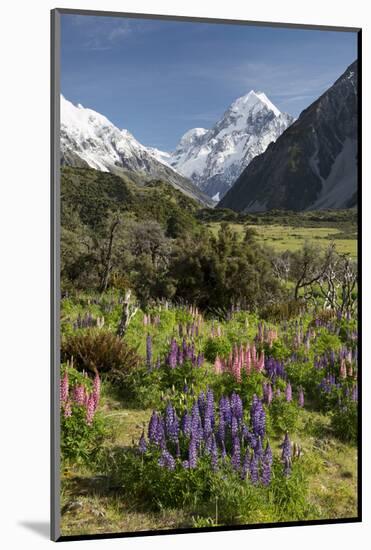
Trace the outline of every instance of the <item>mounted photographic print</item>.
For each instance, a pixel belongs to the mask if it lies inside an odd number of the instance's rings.
[[[361,383],[358,343],[360,174],[360,29],[57,9],[52,16],[52,539],[63,540],[361,521],[359,388]]]

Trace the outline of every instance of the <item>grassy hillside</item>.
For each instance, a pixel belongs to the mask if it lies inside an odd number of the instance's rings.
[[[175,217],[186,225],[192,226],[196,223],[193,215],[199,207],[197,202],[165,182],[142,179],[136,174],[125,173],[119,176],[87,168],[81,168],[63,167],[61,173],[62,226],[67,220],[67,215],[71,208],[78,212],[81,222],[94,229],[107,217],[110,212],[131,212],[140,220],[152,219],[166,226],[170,218]]]

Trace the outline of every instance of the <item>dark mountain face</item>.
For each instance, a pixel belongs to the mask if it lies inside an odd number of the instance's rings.
[[[303,210],[308,209],[345,208],[353,205],[357,189],[357,62],[354,62],[328,91],[301,113],[297,121],[288,128],[264,153],[253,159],[218,205],[220,207],[249,212],[277,209]]]

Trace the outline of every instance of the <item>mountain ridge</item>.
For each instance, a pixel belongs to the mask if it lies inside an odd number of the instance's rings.
[[[155,151],[144,146],[126,129],[120,130],[105,116],[89,108],[84,108],[81,104],[75,105],[61,95],[61,125],[60,132],[61,154],[61,164],[80,167],[88,167],[105,172],[115,172],[121,169],[141,173],[146,177],[164,180],[204,205],[213,206],[212,201],[189,180],[177,172],[170,166],[160,161]]]

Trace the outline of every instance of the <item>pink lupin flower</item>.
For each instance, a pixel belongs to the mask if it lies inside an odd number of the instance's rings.
[[[86,424],[91,425],[93,421],[94,415],[96,408],[96,401],[93,393],[91,393],[88,398],[86,408]]]
[[[63,378],[60,382],[60,400],[61,404],[67,401],[69,392],[69,383],[68,372],[66,368]]]
[[[232,368],[232,372],[236,380],[239,382],[241,381],[241,372],[240,363],[238,355],[237,354],[234,358]]]
[[[65,418],[73,416],[72,415],[72,410],[71,403],[68,399],[64,404],[64,416]]]
[[[222,367],[222,363],[218,355],[217,354],[214,365],[215,373],[219,374],[222,373],[223,368]]]
[[[146,326],[147,326],[148,322],[147,316],[148,315],[144,314],[143,319],[143,325]]]
[[[221,327],[219,324],[217,327],[217,336],[220,337],[221,337],[222,333]]]
[[[340,378],[345,379],[347,377],[347,373],[345,361],[342,357],[340,364],[340,370],[339,374]]]
[[[76,385],[73,389],[73,399],[77,405],[84,405],[85,403],[85,386],[82,384],[78,384],[80,385]]]
[[[255,367],[256,367],[257,356],[255,344],[252,344],[252,346],[250,346],[250,351],[252,366]]]
[[[260,372],[264,369],[264,359],[265,359],[264,355],[264,351],[262,351],[256,363],[256,369],[259,373]]]
[[[246,347],[245,358],[245,365],[246,373],[249,374],[250,374],[251,370],[251,354],[249,346]]]
[[[352,364],[349,364],[348,369],[348,376],[351,377],[353,376],[353,369]]]

